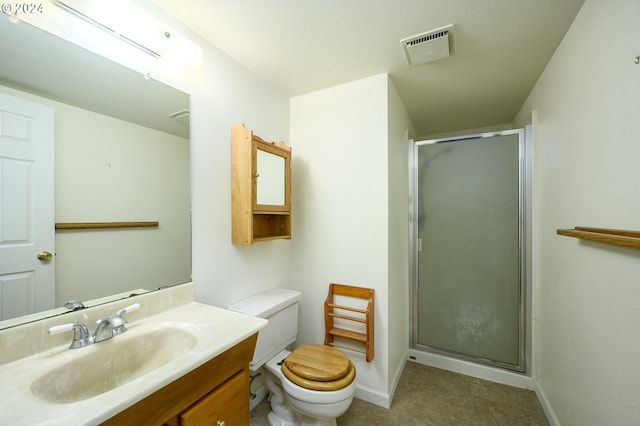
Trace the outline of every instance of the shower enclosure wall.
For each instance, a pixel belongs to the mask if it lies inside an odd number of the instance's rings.
[[[412,252],[412,343],[413,349],[520,372],[525,372],[526,290],[526,211],[527,153],[524,130],[511,130],[478,135],[415,142],[412,148]]]

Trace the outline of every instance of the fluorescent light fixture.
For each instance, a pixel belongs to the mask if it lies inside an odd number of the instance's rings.
[[[141,8],[125,0],[52,0],[55,5],[78,18],[137,48],[148,55],[181,65],[189,69],[195,68],[201,62],[201,48],[193,43],[188,39],[153,17]]]

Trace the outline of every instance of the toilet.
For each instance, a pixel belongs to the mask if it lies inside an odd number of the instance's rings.
[[[268,416],[270,426],[287,426],[336,425],[336,418],[343,414],[350,406],[355,392],[355,367],[344,353],[334,348],[320,344],[304,344],[291,352],[286,348],[297,339],[298,307],[301,294],[297,291],[282,289],[273,289],[241,301],[228,307],[229,310],[268,319],[270,324],[259,332],[254,355],[249,367],[252,372],[256,372],[263,366],[266,370],[266,384],[270,394],[271,411]]]

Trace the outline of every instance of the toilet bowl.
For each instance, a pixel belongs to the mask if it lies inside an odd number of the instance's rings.
[[[343,414],[350,407],[355,391],[355,368],[345,355],[335,349],[321,345],[304,345],[292,352],[282,351],[266,363],[267,373],[267,385],[271,394],[271,403],[272,411],[269,415],[269,422],[270,426],[319,425],[327,426],[336,424],[336,418]],[[346,359],[347,366],[343,363],[338,367],[333,363],[321,359],[334,352],[340,355]],[[319,353],[318,358],[313,358],[313,353]],[[338,377],[333,380],[326,380],[334,377]],[[313,380],[319,377],[323,380]]]
[[[292,352],[285,349],[297,339],[298,321],[298,307],[301,296],[300,292],[283,289],[273,289],[231,305],[227,309],[270,320],[269,324],[259,332],[253,359],[250,363],[250,369],[255,375],[264,366],[266,370],[266,385],[269,391],[271,408],[268,418],[270,426],[287,426],[336,425],[336,418],[343,414],[350,406],[355,392],[355,367],[344,353],[334,348],[318,344],[303,344]]]

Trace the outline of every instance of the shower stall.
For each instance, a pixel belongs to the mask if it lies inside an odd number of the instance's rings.
[[[524,129],[519,129],[454,138],[419,141],[413,143],[410,156],[412,213],[411,235],[412,291],[412,352],[423,352],[519,372],[525,372],[525,352],[527,273],[527,166],[529,161]]]

